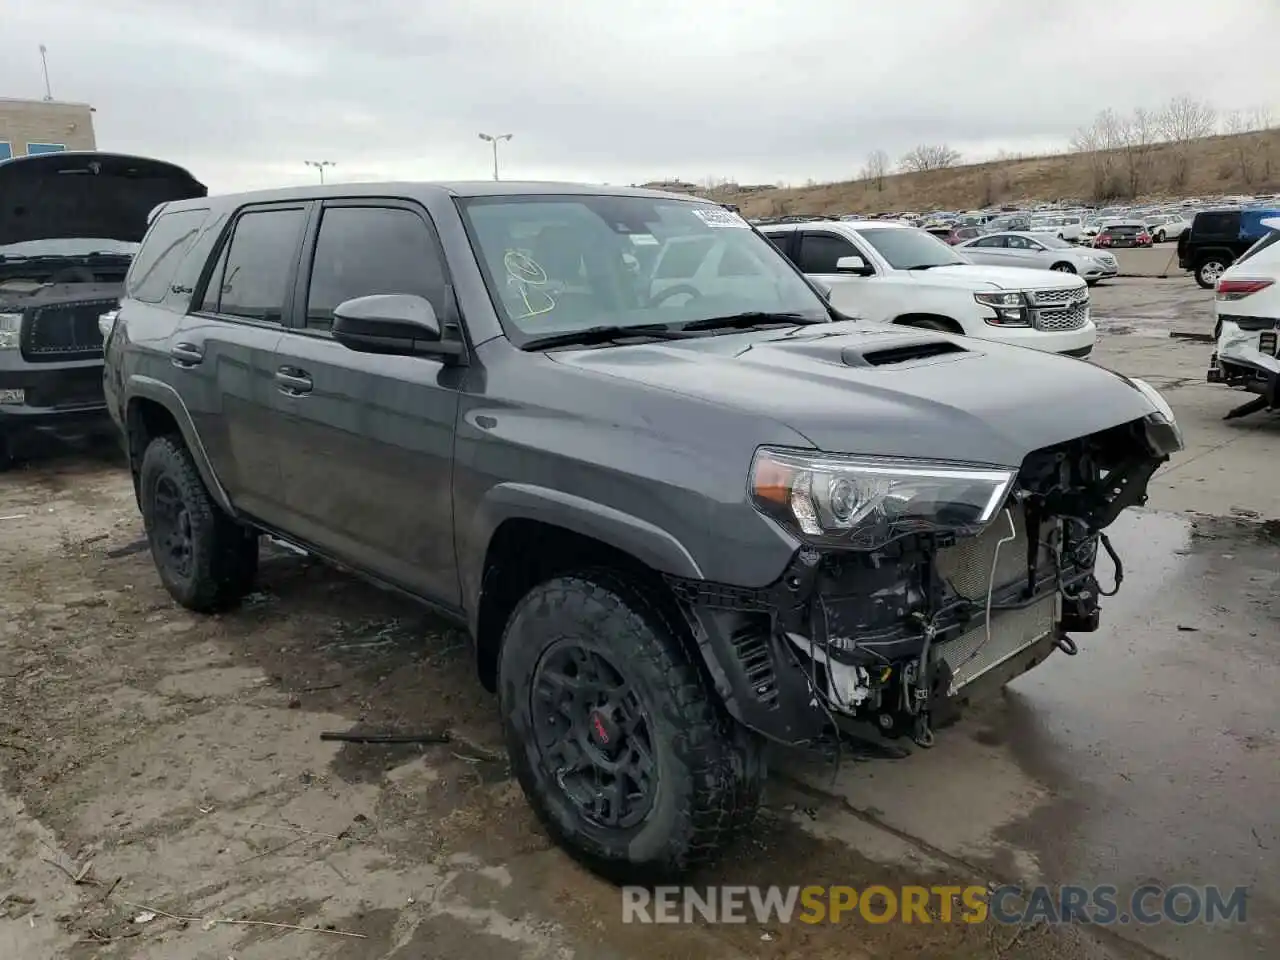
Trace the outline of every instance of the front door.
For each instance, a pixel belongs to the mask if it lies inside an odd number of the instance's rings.
[[[460,594],[453,542],[452,463],[459,383],[467,368],[440,359],[366,354],[347,349],[329,336],[334,308],[347,299],[378,294],[417,294],[431,301],[448,337],[461,337],[439,239],[425,211],[413,204],[368,200],[326,201],[302,260],[306,267],[296,295],[296,320],[279,345],[273,398],[290,425],[281,449],[281,473],[288,500],[290,532],[343,561],[436,602],[457,606]]]

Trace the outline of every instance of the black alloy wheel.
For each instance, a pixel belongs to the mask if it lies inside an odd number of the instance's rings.
[[[191,576],[194,551],[194,543],[190,511],[172,477],[162,475],[157,480],[154,488],[152,514],[153,541],[158,551],[157,561],[165,564],[168,569],[185,581]]]
[[[640,823],[652,808],[658,781],[650,720],[635,690],[603,653],[572,640],[559,640],[545,651],[535,671],[530,693],[530,713],[540,758],[547,774],[583,818],[608,829],[628,829]]]

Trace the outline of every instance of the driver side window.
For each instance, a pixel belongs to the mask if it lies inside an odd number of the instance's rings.
[[[840,258],[848,256],[864,256],[848,239],[833,234],[823,233],[807,232],[802,234],[798,256],[798,265],[805,274],[833,274],[837,272],[837,263]]]

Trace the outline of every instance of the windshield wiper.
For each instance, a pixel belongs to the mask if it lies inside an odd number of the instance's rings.
[[[677,329],[681,331],[707,331],[721,329],[743,329],[778,325],[795,326],[805,324],[829,322],[827,320],[796,313],[780,312],[748,311],[741,313],[692,321],[681,324]]]
[[[936,263],[915,265],[902,268],[909,271],[926,270],[938,267],[961,265],[964,261],[955,261],[948,263]]]
[[[687,335],[681,331],[672,329],[665,324],[644,324],[631,326],[617,325],[603,325],[535,337],[522,344],[522,349],[544,349],[561,346],[581,345],[586,346],[609,343],[635,338],[645,338],[662,340],[685,339]]]

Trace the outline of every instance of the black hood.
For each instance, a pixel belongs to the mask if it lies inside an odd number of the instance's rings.
[[[81,238],[110,239],[125,242],[139,242],[146,230],[148,215],[157,205],[169,201],[207,196],[208,189],[183,168],[163,161],[125,155],[88,151],[44,154],[0,162],[0,245],[36,240]]]

